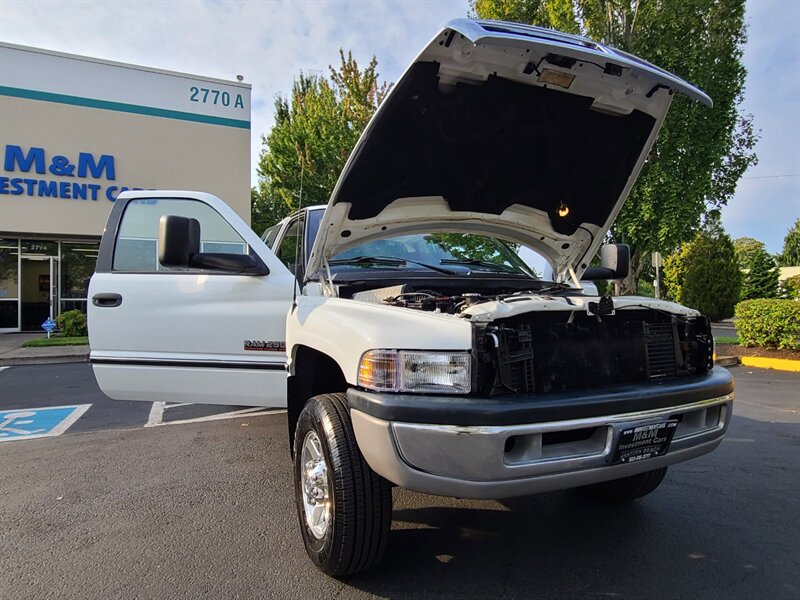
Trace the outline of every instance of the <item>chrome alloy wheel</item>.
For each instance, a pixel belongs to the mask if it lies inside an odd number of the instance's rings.
[[[306,522],[307,526],[316,539],[323,539],[329,527],[331,514],[331,503],[329,489],[328,469],[319,438],[314,431],[309,431],[304,438],[301,455],[303,500]]]

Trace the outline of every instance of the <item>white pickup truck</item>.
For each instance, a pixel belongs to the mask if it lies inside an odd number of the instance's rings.
[[[655,490],[670,465],[710,452],[720,444],[732,414],[733,382],[728,372],[713,365],[713,340],[708,319],[689,308],[644,297],[597,297],[583,293],[578,281],[622,278],[628,270],[626,246],[601,245],[655,140],[675,92],[708,105],[710,98],[684,81],[634,57],[582,38],[529,26],[458,19],[448,24],[406,70],[369,124],[346,165],[326,208],[305,209],[265,233],[266,244],[219,198],[200,192],[144,191],[121,193],[112,211],[90,287],[91,362],[101,390],[114,399],[287,407],[300,529],[309,556],[322,571],[338,576],[366,569],[380,560],[391,530],[391,484],[422,492],[466,498],[498,498],[576,487],[604,500],[629,501]],[[522,245],[540,254],[553,271],[555,281],[540,280],[514,253]],[[602,266],[588,266],[599,252]]]

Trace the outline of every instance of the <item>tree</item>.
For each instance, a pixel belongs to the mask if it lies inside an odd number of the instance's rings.
[[[703,230],[691,242],[683,244],[680,250],[664,260],[664,277],[665,287],[669,297],[678,302],[696,309],[715,321],[733,316],[741,288],[741,274],[733,244],[729,236],[723,232]]]
[[[275,123],[268,135],[262,138],[264,147],[258,163],[259,185],[251,193],[253,229],[260,233],[263,229],[297,209],[302,191],[304,206],[327,203],[344,164],[368,121],[388,91],[388,85],[378,83],[377,62],[374,56],[365,69],[361,70],[351,54],[340,50],[340,65],[336,70],[331,66],[328,79],[318,74],[301,74],[295,79],[290,97],[278,96],[275,102]]]
[[[778,293],[779,270],[773,257],[766,250],[762,249],[754,254],[748,265],[749,270],[745,274],[741,292],[741,300],[745,300],[763,298],[773,298],[777,297]]]
[[[800,275],[796,275],[787,278],[780,284],[779,297],[786,299],[800,299]]]
[[[614,238],[631,246],[631,275],[625,280],[619,293],[635,292],[638,278],[652,250],[671,251],[693,237],[707,214],[717,214],[733,194],[737,183],[747,168],[758,161],[753,151],[757,136],[752,127],[752,116],[741,112],[746,71],[741,60],[746,37],[744,18],[744,0],[543,0],[473,0],[473,11],[478,17],[524,22],[585,35],[641,57],[684,78],[707,92],[715,103],[711,109],[677,96],[639,178],[613,227]]]
[[[749,237],[740,237],[733,241],[734,246],[741,270],[748,270],[751,262],[757,253],[766,251],[765,243]]]
[[[779,264],[782,266],[800,266],[800,220],[799,218],[788,232],[784,240],[783,250],[779,256]]]

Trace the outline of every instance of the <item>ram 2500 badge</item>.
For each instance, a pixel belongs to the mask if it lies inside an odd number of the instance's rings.
[[[641,60],[583,38],[531,27],[495,22],[457,20],[446,25],[403,74],[368,125],[341,174],[327,208],[306,209],[264,234],[273,251],[220,199],[201,192],[147,191],[121,193],[111,213],[90,287],[91,359],[100,388],[114,399],[287,406],[299,526],[309,556],[322,571],[338,576],[366,569],[379,561],[390,535],[392,484],[423,492],[467,498],[499,498],[576,487],[602,500],[628,501],[654,491],[670,465],[710,452],[719,445],[732,415],[733,381],[725,370],[713,366],[710,321],[692,309],[650,298],[589,296],[580,289],[579,280],[619,279],[627,274],[627,247],[601,244],[640,171],[676,92],[710,106],[711,99],[688,83]],[[520,245],[537,251],[551,267],[555,281],[540,280],[513,252]],[[603,265],[588,266],[599,251]]]

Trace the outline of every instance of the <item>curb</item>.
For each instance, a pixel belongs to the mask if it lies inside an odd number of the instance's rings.
[[[44,364],[54,364],[69,363],[88,362],[89,352],[85,352],[54,355],[44,355],[46,354],[34,355],[10,356],[0,357],[0,367],[9,366],[39,365]]]
[[[726,367],[732,367],[739,366],[741,363],[740,358],[736,356],[720,356],[715,358],[715,365]]]
[[[800,372],[800,360],[763,357],[745,356],[741,357],[735,356],[720,356],[715,359],[715,364],[719,366],[726,367],[746,366],[750,367],[791,372]]]
[[[771,358],[767,357],[750,357],[746,356],[741,358],[741,364],[744,366],[793,372],[800,372],[800,360]]]

